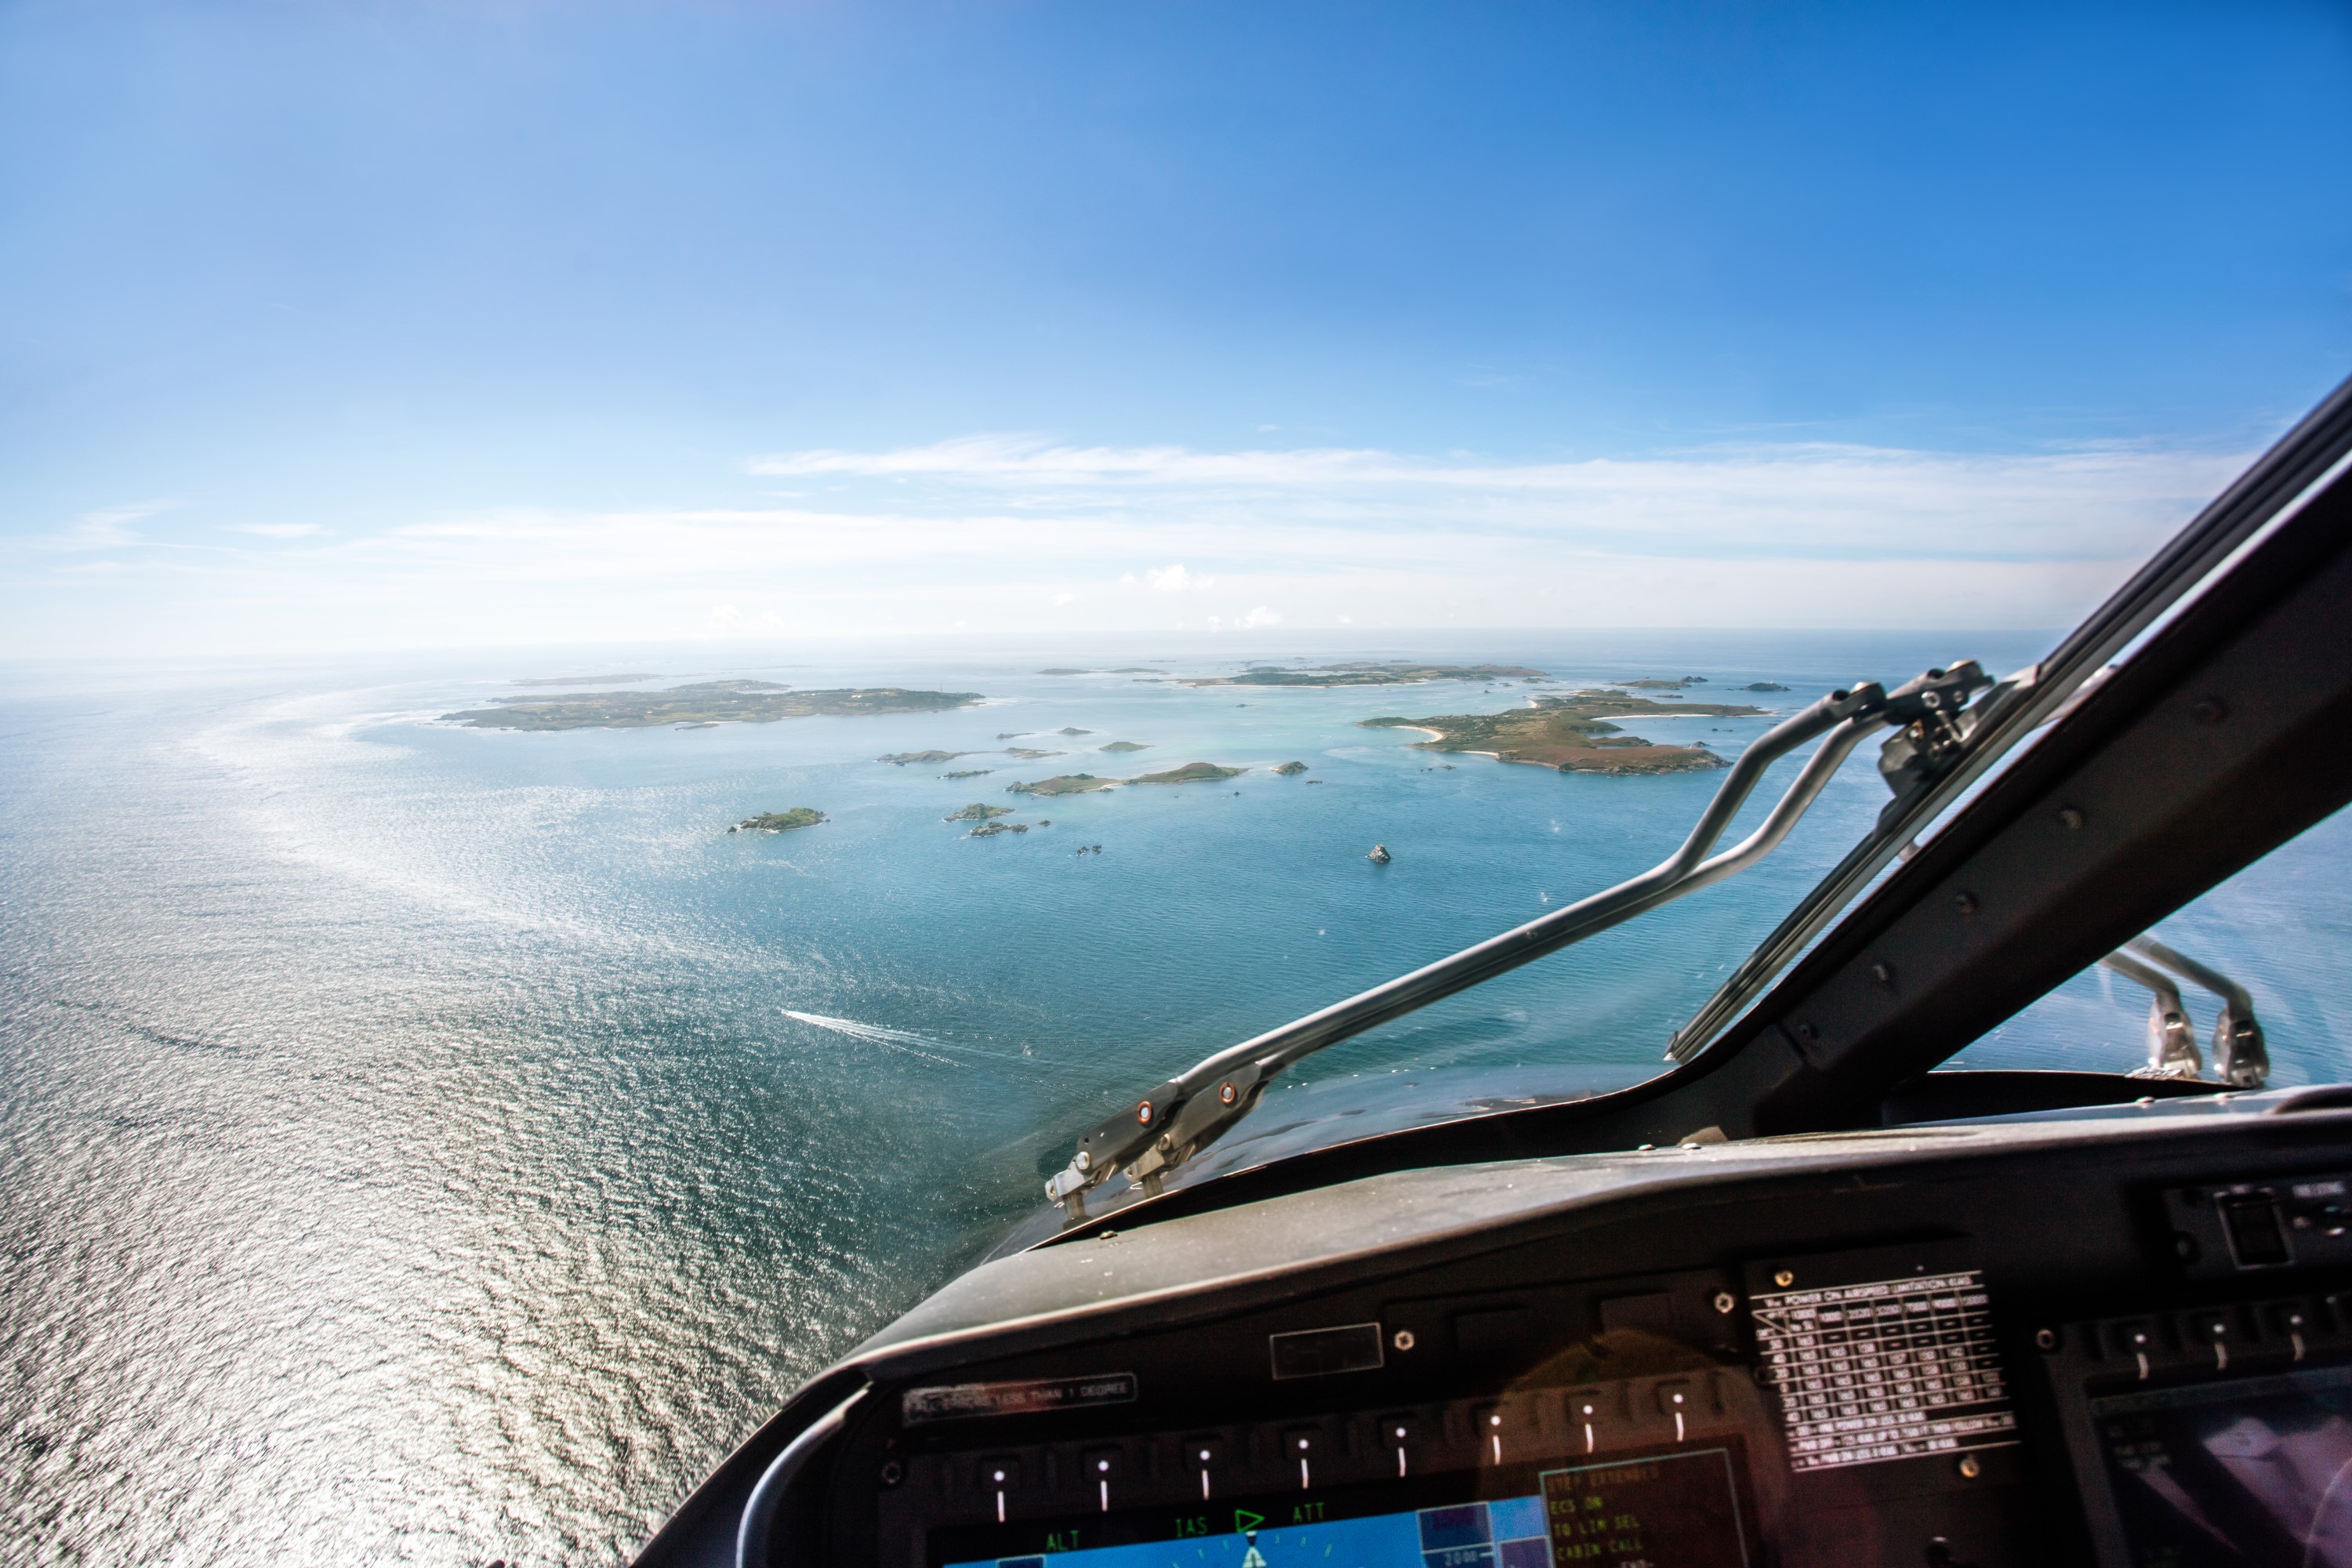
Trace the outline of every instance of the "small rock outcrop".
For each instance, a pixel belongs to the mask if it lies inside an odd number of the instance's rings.
[[[1375,864],[1384,865],[1390,863],[1392,858],[1382,844],[1376,844],[1365,858]]]

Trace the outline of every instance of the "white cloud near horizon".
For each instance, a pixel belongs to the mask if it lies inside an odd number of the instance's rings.
[[[304,523],[233,525],[301,549],[164,552],[128,526],[149,512],[128,508],[83,519],[84,559],[153,568],[83,576],[28,636],[53,638],[67,623],[148,626],[166,595],[182,640],[211,644],[235,626],[285,645],[392,646],[944,631],[1085,632],[1170,629],[1662,626],[2046,627],[2074,622],[2243,468],[2245,455],[2137,444],[1968,455],[1822,444],[1741,445],[1569,462],[1517,462],[1341,447],[1205,451],[1178,447],[1079,447],[1027,437],[975,436],[914,447],[790,452],[754,459],[752,473],[819,481],[754,505],[587,511],[533,509],[457,510],[369,531]],[[66,578],[19,552],[0,562],[19,603],[37,575],[55,592]]]

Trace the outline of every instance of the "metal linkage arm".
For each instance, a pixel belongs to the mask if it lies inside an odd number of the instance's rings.
[[[2217,1075],[2235,1089],[2259,1089],[2264,1086],[2270,1067],[2265,1037],[2249,993],[2227,976],[2179,952],[2151,937],[2143,935],[2126,944],[2126,950],[2189,980],[2221,998],[2223,1005],[2210,1039]]]
[[[2202,1076],[2203,1063],[2196,1044],[2194,1028],[2179,989],[2168,975],[2121,950],[2099,960],[2100,965],[2132,981],[2150,992],[2152,998],[2147,1025],[2148,1060],[2143,1067],[2133,1069],[2132,1077],[2193,1079]]]
[[[1161,1172],[1181,1163],[1254,1108],[1269,1080],[1283,1068],[1313,1053],[1612,927],[1744,869],[1779,846],[1861,739],[1888,724],[1906,725],[1952,710],[1989,681],[1972,663],[1912,681],[1891,696],[1875,682],[1832,693],[1773,727],[1740,754],[1700,819],[1675,855],[1643,874],[1502,934],[1216,1054],[1152,1089],[1129,1110],[1105,1120],[1080,1138],[1073,1162],[1045,1184],[1049,1199],[1070,1206],[1072,1224],[1084,1217],[1083,1194],[1122,1170],[1149,1192],[1157,1191]],[[1760,827],[1736,847],[1710,858],[1710,853],[1771,764],[1806,742],[1828,736]]]

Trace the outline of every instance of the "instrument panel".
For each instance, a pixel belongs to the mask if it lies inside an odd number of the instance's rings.
[[[2259,1103],[2207,1115],[2172,1106],[2140,1116],[1556,1160],[1387,1178],[1154,1226],[1076,1236],[982,1268],[838,1372],[827,1397],[851,1396],[839,1435],[795,1483],[769,1561],[908,1568],[1699,1568],[2096,1563],[2114,1568],[2352,1564],[2352,1262],[2344,1248],[2352,1113],[2264,1116]],[[1389,1240],[1360,1247],[1349,1224]]]

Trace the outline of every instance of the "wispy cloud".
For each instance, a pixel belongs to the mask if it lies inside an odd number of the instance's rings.
[[[76,552],[113,550],[138,546],[150,542],[130,526],[167,510],[172,503],[162,501],[134,503],[82,513],[59,531],[37,537],[35,542],[46,549]]]
[[[51,639],[105,610],[124,626],[164,626],[205,613],[238,628],[282,624],[330,641],[478,641],[488,626],[512,639],[825,635],[874,630],[1082,630],[1648,625],[2048,626],[2074,620],[2228,481],[2243,456],[2156,447],[2108,446],[1998,455],[1812,445],[1723,447],[1575,461],[1514,462],[1338,447],[1203,451],[1178,447],[1082,447],[992,435],[873,452],[813,451],[760,458],[762,472],[819,476],[824,482],[747,506],[590,511],[520,508],[453,512],[372,530],[308,523],[241,525],[260,539],[305,539],[302,550],[168,550],[133,528],[150,507],[90,513],[47,546],[121,571],[80,574],[72,594],[15,595],[55,621]]]
[[[269,538],[289,539],[317,536],[328,532],[322,524],[306,523],[252,523],[226,525],[226,531]]]

